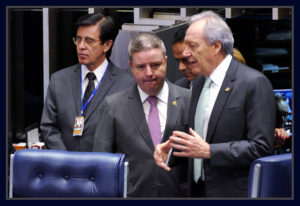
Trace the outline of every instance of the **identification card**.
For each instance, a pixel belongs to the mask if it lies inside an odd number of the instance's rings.
[[[82,136],[83,131],[84,127],[84,116],[78,116],[75,118],[74,125],[73,136]]]

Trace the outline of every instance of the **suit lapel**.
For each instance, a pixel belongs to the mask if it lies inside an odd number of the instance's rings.
[[[104,98],[113,84],[114,84],[117,76],[114,68],[111,62],[110,64],[106,71],[100,84],[98,90],[92,100],[88,105],[85,117],[85,121],[87,121],[91,115],[97,108],[100,103],[104,100]]]
[[[220,116],[224,108],[224,106],[233,89],[234,85],[234,81],[236,78],[236,69],[237,69],[235,60],[233,59],[229,67],[226,75],[223,82],[218,95],[214,106],[211,114],[208,126],[207,134],[206,139],[207,143],[212,141],[212,137],[217,124]]]
[[[71,78],[72,90],[74,99],[75,107],[77,115],[80,115],[81,109],[81,75],[81,68],[79,64],[77,65],[76,65],[73,71]]]
[[[168,83],[169,89],[168,105],[167,110],[167,116],[164,134],[162,140],[162,142],[168,141],[169,137],[175,129],[176,123],[180,114],[181,102],[182,101],[179,101],[180,96],[176,90],[173,86],[173,85]]]
[[[129,91],[128,100],[128,104],[129,110],[132,115],[137,128],[140,132],[142,137],[151,150],[152,151],[154,151],[154,147],[150,133],[147,122],[145,116],[144,110],[142,105],[139,93],[137,87],[137,85],[134,85]]]

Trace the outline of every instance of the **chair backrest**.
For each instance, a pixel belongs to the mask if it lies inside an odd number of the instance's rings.
[[[13,156],[11,164],[11,180],[10,196],[17,197],[122,197],[126,197],[127,177],[127,169],[123,167],[128,164],[125,160],[125,154],[120,154],[93,152],[77,152],[50,150],[18,150]]]
[[[248,197],[257,198],[285,197],[291,197],[292,193],[292,153],[287,154],[275,155],[259,158],[252,163],[250,171],[249,178]]]

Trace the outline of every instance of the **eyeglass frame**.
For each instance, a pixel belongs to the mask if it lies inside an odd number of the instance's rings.
[[[74,36],[76,37],[72,37],[73,42],[76,46],[80,45],[83,40],[84,40],[84,44],[90,46],[91,46],[97,42],[100,41],[101,43],[101,40],[100,39],[96,40],[93,39],[88,37],[87,38],[83,38],[79,36]],[[77,43],[76,41],[79,40],[80,38],[80,42]],[[90,41],[92,42],[89,42]]]

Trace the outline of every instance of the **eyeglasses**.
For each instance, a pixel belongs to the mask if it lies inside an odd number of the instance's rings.
[[[80,45],[83,40],[84,40],[84,43],[89,46],[91,46],[97,42],[102,40],[95,40],[91,38],[88,37],[84,39],[81,37],[77,36],[72,38],[74,43],[76,46]]]
[[[187,64],[188,62],[188,58],[186,57],[182,57],[184,58],[176,58],[177,62],[180,63]]]

